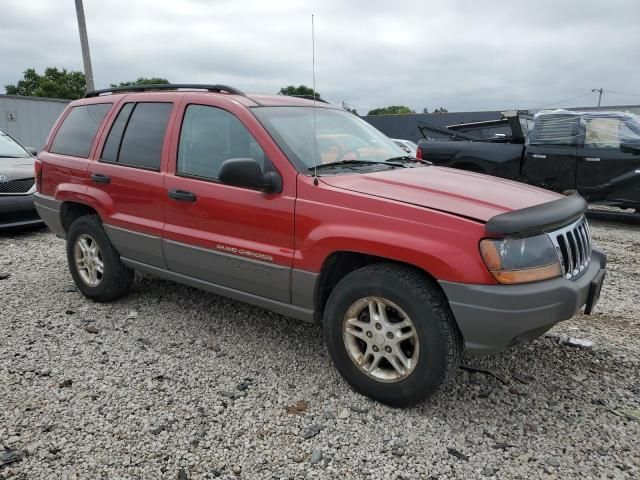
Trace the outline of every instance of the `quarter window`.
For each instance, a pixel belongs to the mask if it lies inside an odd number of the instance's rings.
[[[88,158],[92,144],[98,129],[107,113],[113,104],[109,103],[99,103],[101,104],[84,105],[73,107],[63,121],[52,144],[51,152],[66,155],[84,158]]]
[[[170,113],[173,105],[169,103],[142,102],[142,103],[128,103],[123,106],[112,126],[104,146],[101,158],[103,161],[118,163],[125,165],[155,170],[159,170],[163,143]]]
[[[199,105],[189,105],[184,116],[180,137],[177,166],[177,173],[185,175],[217,180],[222,163],[226,160],[232,158],[255,158],[264,170],[265,164],[265,153],[240,120],[228,111],[215,107]]]

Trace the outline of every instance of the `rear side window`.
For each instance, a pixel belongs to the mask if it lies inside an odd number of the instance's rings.
[[[571,146],[576,146],[579,136],[580,117],[576,115],[549,114],[551,115],[542,115],[535,119],[533,130],[529,140],[531,145],[548,145]]]
[[[117,163],[129,166],[155,170],[159,170],[163,143],[168,121],[173,105],[168,103],[143,102],[145,103],[128,103],[123,106],[113,124],[106,141],[101,157],[102,161]]]
[[[90,150],[97,131],[104,118],[112,105],[111,103],[101,103],[99,104],[74,106],[65,118],[56,135],[51,148],[51,152],[66,155],[85,158],[89,156]]]

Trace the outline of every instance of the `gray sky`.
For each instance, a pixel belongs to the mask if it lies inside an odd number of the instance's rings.
[[[640,2],[636,0],[441,1],[335,0],[298,1],[280,0],[84,0],[96,88],[142,76],[163,76],[176,83],[225,83],[250,92],[277,92],[284,84],[311,84],[311,13],[316,14],[316,52],[317,90],[333,102],[345,101],[357,107],[361,114],[375,107],[404,103],[417,111],[444,106],[451,111],[595,105],[597,94],[590,94],[572,101],[556,102],[588,93],[594,87],[636,95],[604,94],[604,104],[640,104]],[[0,0],[0,86],[19,80],[25,68],[55,66],[82,71],[82,62],[73,0]]]

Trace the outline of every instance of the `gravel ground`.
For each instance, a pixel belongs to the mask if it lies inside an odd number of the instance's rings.
[[[66,266],[63,241],[44,231],[0,236],[0,271],[11,275],[0,281],[0,439],[0,464],[0,478],[167,479],[244,478],[388,478],[628,478],[640,476],[640,419],[634,420],[640,406],[640,315],[635,297],[640,290],[640,228],[592,221],[595,242],[609,254],[610,268],[596,315],[578,316],[554,328],[548,336],[490,358],[465,358],[465,363],[490,369],[497,376],[462,370],[453,382],[428,402],[408,410],[390,409],[353,393],[332,367],[323,347],[320,327],[291,320],[264,310],[148,276],[138,276],[133,294],[113,304],[96,304],[76,293]],[[591,349],[562,346],[557,337],[565,334],[595,342]]]

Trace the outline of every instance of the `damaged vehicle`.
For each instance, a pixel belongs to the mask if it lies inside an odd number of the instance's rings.
[[[79,291],[89,299],[106,303],[129,293],[137,270],[258,306],[288,316],[322,325],[327,350],[338,371],[356,391],[388,405],[402,408],[426,399],[457,373],[463,352],[490,353],[532,340],[582,309],[589,315],[599,299],[606,268],[606,255],[593,246],[585,216],[586,202],[577,194],[565,196],[528,185],[452,169],[437,167],[409,156],[390,139],[357,116],[325,103],[278,95],[246,94],[231,86],[182,84],[123,87],[88,93],[85,98],[71,102],[53,128],[35,164],[37,182],[36,207],[48,226],[65,241],[69,271]]]
[[[523,112],[504,112],[501,120],[463,124],[440,128],[422,124],[418,127],[424,136],[448,137],[448,141],[422,139],[416,157],[430,161],[437,165],[478,172],[523,182],[558,192],[577,191],[589,202],[640,211],[640,117],[630,113],[600,111],[588,112],[576,112],[564,110],[540,111],[532,117]]]

